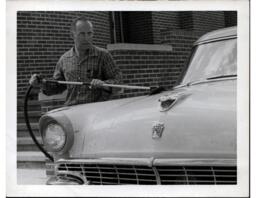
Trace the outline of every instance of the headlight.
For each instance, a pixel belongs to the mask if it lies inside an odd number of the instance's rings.
[[[67,153],[72,146],[74,142],[74,132],[72,124],[68,117],[60,112],[54,112],[50,115],[46,114],[41,117],[39,121],[39,130],[43,141],[44,147],[47,151],[54,152],[58,155],[63,155],[61,154]]]
[[[59,124],[55,123],[50,123],[46,126],[43,139],[44,143],[44,144],[47,148],[47,150],[52,151],[60,151],[64,146],[65,145],[67,136],[65,132],[61,126]]]

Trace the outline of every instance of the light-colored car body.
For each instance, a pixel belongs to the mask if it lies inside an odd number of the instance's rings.
[[[48,181],[49,184],[236,184],[236,74],[236,67],[226,71],[222,76],[207,76],[203,78],[186,80],[190,74],[191,67],[197,67],[193,60],[204,62],[203,58],[195,56],[200,52],[200,56],[204,56],[205,50],[200,51],[200,46],[207,47],[232,40],[232,43],[236,43],[236,28],[228,28],[203,35],[194,45],[194,52],[180,82],[171,90],[165,91],[158,94],[80,105],[65,107],[48,112],[40,120],[40,130],[44,140],[45,126],[53,120],[62,127],[67,135],[64,146],[58,151],[52,152],[56,165],[55,176]],[[225,44],[224,46],[232,46],[220,54],[230,54],[229,49],[236,50],[235,45]],[[229,62],[236,61],[236,53],[228,58]],[[213,49],[223,49],[222,45]],[[226,66],[226,59],[221,63]],[[206,71],[213,71],[210,67]],[[113,171],[108,174],[109,170]]]

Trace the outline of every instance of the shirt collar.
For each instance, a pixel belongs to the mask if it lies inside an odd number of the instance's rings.
[[[88,56],[98,56],[99,54],[99,53],[96,47],[95,46],[91,46],[93,47],[89,48],[89,51]],[[68,55],[68,57],[72,57],[77,56],[76,52],[74,47],[72,47],[69,52]]]

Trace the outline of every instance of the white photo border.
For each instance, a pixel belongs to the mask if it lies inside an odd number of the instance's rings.
[[[7,196],[63,196],[90,197],[94,196],[105,197],[134,197],[160,197],[221,197],[245,197],[249,196],[249,1],[245,0],[229,1],[231,0],[211,1],[139,1],[86,1],[72,0],[54,1],[50,0],[36,1],[13,0],[7,2],[6,19],[7,47],[6,52],[7,56],[6,61],[6,78],[8,86],[6,104],[8,108],[7,114],[6,131],[6,153],[7,157],[6,165],[7,177],[6,175]],[[184,186],[180,185],[166,186],[94,186],[58,186],[36,185],[17,185],[17,179],[16,154],[17,150],[16,135],[16,105],[17,75],[16,70],[17,64],[16,43],[17,11],[72,11],[108,11],[112,10],[125,11],[184,11],[188,10],[193,11],[215,11],[228,10],[237,11],[238,15],[238,77],[237,88],[238,92],[237,99],[237,127],[238,185],[232,185],[218,186],[210,185],[198,185]]]

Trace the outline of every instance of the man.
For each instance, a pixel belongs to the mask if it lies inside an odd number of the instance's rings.
[[[41,85],[43,93],[50,95],[61,93],[67,88],[66,105],[70,105],[94,102],[107,100],[112,90],[109,88],[102,87],[103,82],[111,84],[120,83],[121,79],[121,74],[119,69],[115,65],[112,57],[107,50],[97,47],[92,44],[93,40],[93,26],[91,22],[84,17],[79,17],[72,22],[71,27],[71,36],[74,41],[74,47],[62,55],[57,64],[54,72],[53,79],[63,81],[76,81],[80,82],[91,81],[91,87],[83,86],[69,85],[65,86],[53,83],[40,83],[36,74],[33,74],[29,82],[32,85]]]

